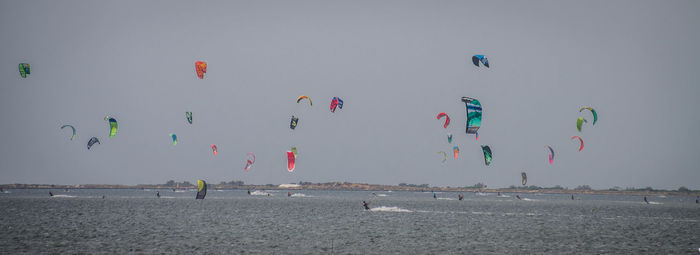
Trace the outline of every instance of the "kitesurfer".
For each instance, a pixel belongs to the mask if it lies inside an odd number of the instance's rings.
[[[50,197],[53,197],[55,195],[50,191],[49,193]]]
[[[291,197],[291,192],[288,192],[287,196],[288,194],[288,197]]]
[[[649,201],[648,201],[646,196],[644,196],[644,203],[645,201],[648,205],[649,203]]]
[[[106,196],[102,195],[102,199],[105,199],[105,197]]]
[[[518,196],[520,195],[516,195],[516,198],[520,200],[522,199]]]
[[[365,201],[362,201],[363,205],[363,206],[365,209],[366,210],[370,210],[369,205],[369,203]]]
[[[498,191],[497,196],[500,197],[501,195],[500,191],[499,193]]]
[[[463,194],[460,193],[458,197],[459,200],[462,201],[464,197]]]
[[[571,200],[574,200],[574,197],[572,193],[571,198]]]
[[[248,189],[247,194],[250,195],[251,195],[251,193],[250,189]]]
[[[160,194],[158,190],[156,194],[157,198],[160,198]]]
[[[700,204],[700,196],[696,196],[696,204]]]
[[[434,191],[433,193],[433,198],[436,199],[437,199],[436,193]]]

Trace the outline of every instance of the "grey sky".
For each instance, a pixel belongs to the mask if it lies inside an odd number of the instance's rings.
[[[699,152],[700,60],[700,1],[407,1],[0,1],[0,131],[5,138],[0,145],[0,183],[162,183],[170,179],[194,181],[199,178],[215,183],[232,180],[261,184],[267,183],[344,181],[389,184],[404,182],[448,186],[463,186],[483,182],[494,188],[520,184],[520,171],[528,172],[529,184],[543,186],[588,184],[595,188],[613,187],[700,188]],[[479,142],[464,133],[465,111],[461,96],[477,97],[485,107]],[[592,106],[599,112],[599,123],[578,133],[574,127],[580,106]],[[451,151],[445,135],[451,131],[462,154],[442,165],[437,150]],[[296,172],[287,173],[285,152],[294,144],[300,149]],[[117,118],[120,126],[116,138],[107,138],[106,114]],[[471,55],[486,53],[492,68],[477,68],[470,63]],[[480,144],[490,144],[494,154],[494,164],[484,167]],[[209,62],[204,81],[197,79],[193,69],[196,59]],[[332,115],[327,108],[333,95],[343,97],[346,106]],[[242,172],[247,152],[255,152],[258,160],[249,173]],[[26,79],[19,78],[17,63],[30,62],[33,73]],[[447,131],[435,117],[444,110],[453,120]],[[75,141],[69,141],[70,132],[58,128],[63,124],[73,124],[79,132]],[[554,166],[548,165],[545,145],[551,145],[557,153]],[[301,93],[312,97],[314,108],[294,102]],[[292,131],[287,127],[292,113],[300,117],[299,127]],[[103,143],[86,151],[86,142],[96,135]],[[570,136],[580,135],[586,143],[582,153]],[[194,125],[186,124],[184,111],[194,111]],[[181,142],[174,147],[167,134],[176,132]],[[209,144],[218,144],[219,155],[213,158]]]

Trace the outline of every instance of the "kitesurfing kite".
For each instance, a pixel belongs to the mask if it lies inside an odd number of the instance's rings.
[[[299,120],[298,117],[294,116],[292,116],[290,123],[290,129],[294,130],[295,129],[297,125]]]
[[[581,112],[585,109],[587,109],[592,113],[593,117],[593,121],[592,125],[595,125],[597,121],[598,117],[597,119],[597,113],[593,108],[589,107],[583,107],[581,108],[580,108],[579,112]]]
[[[212,148],[213,155],[216,156],[217,154],[217,150],[218,150],[216,145],[213,144],[209,146]]]
[[[572,136],[571,138],[572,140],[578,138],[579,142],[580,140],[580,144],[579,151],[581,151],[584,147],[584,143],[581,137],[577,136]]]
[[[111,138],[112,138],[116,135],[118,127],[116,119],[108,116],[107,115],[104,119],[104,120],[109,122],[110,129],[109,136]]]
[[[101,144],[99,140],[97,139],[99,138],[93,137],[88,141],[87,146],[88,151],[90,148],[91,150],[91,148],[95,143],[100,144]]]
[[[192,112],[186,112],[186,118],[189,124],[192,124]]]
[[[526,185],[527,181],[527,174],[524,172],[521,173],[522,180],[522,184],[523,186]]]
[[[343,100],[338,97],[333,97],[330,106],[330,111],[334,113],[336,109],[337,108],[338,108],[342,109],[343,105]]]
[[[26,78],[27,76],[27,75],[31,74],[31,69],[29,64],[27,63],[20,63],[18,67],[19,68],[19,72],[22,78]]]
[[[76,136],[76,129],[71,125],[64,125],[60,127],[62,128],[61,129],[65,128],[66,127],[70,127],[72,130],[72,138],[71,136],[70,140],[74,140],[74,139]]]
[[[447,135],[448,143],[452,143],[452,138],[453,138],[452,134],[448,133]]]
[[[440,151],[436,153],[444,155],[443,156],[442,164],[443,163],[447,160],[447,153],[444,151]]]
[[[579,117],[576,122],[576,127],[579,132],[581,132],[582,128],[582,124],[587,121],[581,117]]]
[[[454,158],[457,159],[459,155],[459,148],[458,146],[454,146],[453,149],[454,154]]]
[[[249,171],[249,170],[255,162],[256,158],[254,154],[252,153],[247,153],[248,158],[246,164],[244,168],[244,171]]]
[[[489,68],[489,63],[487,58],[483,55],[475,55],[472,57],[472,61],[474,65],[478,67],[479,66],[479,62],[481,62],[485,67]]]
[[[467,116],[466,129],[466,134],[476,134],[481,125],[482,115],[482,107],[479,101],[473,98],[465,97],[461,97],[461,101],[465,103],[466,107]]]
[[[202,180],[198,180],[197,182],[198,186],[197,184],[198,191],[196,195],[196,199],[204,199],[206,195],[207,191],[207,186],[206,182]]]
[[[176,134],[172,133],[170,133],[170,137],[171,135],[173,145],[177,145],[178,142]]]
[[[295,168],[295,156],[293,152],[291,151],[287,151],[287,168],[289,172],[293,172]]]
[[[292,145],[291,150],[292,151],[295,158],[297,157],[297,149],[294,145],[293,147]]]
[[[552,163],[553,165],[554,156],[554,152],[551,146],[547,146],[546,144],[545,148],[548,148],[550,152],[549,156],[548,157],[550,166]]]
[[[310,107],[312,107],[312,103],[311,99],[308,96],[302,95],[298,97],[296,101],[298,105],[302,99],[307,99],[309,103]]]
[[[481,145],[484,156],[485,164],[487,167],[492,161],[492,153],[490,147],[487,145]]]
[[[207,71],[207,63],[203,61],[196,61],[195,63],[195,67],[196,73],[199,79],[203,79],[204,77],[204,75]]]
[[[437,117],[438,120],[442,118],[443,117],[445,117],[445,121],[443,127],[446,128],[447,128],[447,127],[450,123],[450,117],[444,112],[442,112],[438,114]]]

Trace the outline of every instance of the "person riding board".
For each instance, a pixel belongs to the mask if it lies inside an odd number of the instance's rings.
[[[288,197],[291,197],[291,192],[288,192],[287,196],[288,194]]]
[[[53,197],[55,195],[50,191],[49,193],[50,197]]]
[[[363,205],[363,206],[365,209],[366,210],[370,210],[369,205],[369,203],[365,201],[362,201]]]
[[[160,194],[158,190],[156,194],[157,198],[160,198]]]
[[[460,193],[458,197],[459,200],[462,201],[464,197],[463,194]]]
[[[516,198],[520,200],[522,199],[518,196],[520,195],[516,195]]]
[[[644,203],[645,201],[648,205],[649,203],[649,201],[648,201],[646,196],[644,196]]]

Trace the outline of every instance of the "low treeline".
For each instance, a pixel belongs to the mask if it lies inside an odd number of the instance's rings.
[[[650,187],[641,188],[629,187],[625,188],[615,187],[607,189],[593,189],[588,185],[581,185],[571,189],[558,185],[551,187],[542,187],[533,185],[525,186],[517,186],[513,185],[507,188],[488,188],[484,183],[478,183],[470,186],[456,187],[437,187],[426,184],[413,184],[401,183],[397,185],[368,184],[364,183],[337,182],[315,183],[301,181],[297,184],[287,184],[283,185],[273,184],[258,185],[254,184],[246,184],[242,181],[223,181],[217,184],[208,183],[208,189],[241,189],[245,190],[268,189],[295,189],[318,190],[354,190],[377,191],[421,191],[425,192],[432,191],[449,192],[520,193],[570,194],[598,194],[621,195],[667,195],[700,196],[700,190],[692,190],[682,186],[676,190],[654,189]],[[142,184],[134,185],[100,184],[63,185],[47,184],[1,184],[0,188],[5,189],[197,189],[196,185],[187,181],[179,182],[171,180],[163,184]]]

